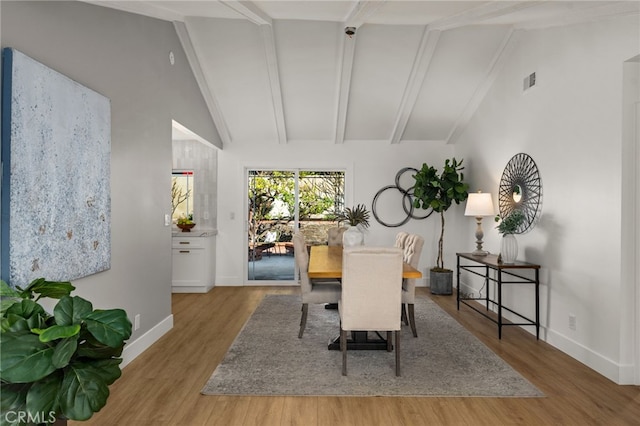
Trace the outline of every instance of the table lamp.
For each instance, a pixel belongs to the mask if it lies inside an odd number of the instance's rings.
[[[471,254],[479,256],[486,256],[489,252],[482,249],[484,233],[481,226],[482,218],[486,216],[494,216],[494,209],[491,194],[479,191],[476,193],[470,193],[466,203],[465,216],[472,216],[476,218],[477,228],[475,233],[476,241],[476,250]]]

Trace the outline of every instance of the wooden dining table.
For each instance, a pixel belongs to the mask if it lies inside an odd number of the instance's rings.
[[[309,278],[313,279],[322,278],[327,278],[340,279],[342,276],[342,258],[343,246],[334,246],[320,245],[318,246],[311,246],[308,271]],[[408,264],[403,262],[403,278],[422,278],[422,273]]]
[[[326,278],[337,279],[342,279],[342,262],[343,246],[323,246],[311,246],[310,253],[308,271],[308,275],[310,279]],[[387,342],[379,333],[375,333],[378,338],[373,338],[369,337],[369,333],[365,331],[352,331],[351,336],[346,343],[349,350],[387,350]],[[403,262],[403,278],[422,278],[421,272],[408,264]],[[328,350],[340,350],[339,336],[330,341],[328,345]],[[334,304],[325,307],[335,309],[338,307]]]

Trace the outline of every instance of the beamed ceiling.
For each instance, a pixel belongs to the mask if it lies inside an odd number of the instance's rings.
[[[587,22],[638,13],[639,1],[395,1],[96,1],[92,3],[173,22],[224,145],[240,141],[287,144],[310,142],[348,143],[355,140],[400,143],[404,141],[435,141],[453,143],[462,131],[494,80],[501,65],[514,49],[518,49],[518,40],[523,31]],[[354,36],[345,35],[345,27],[356,27]]]

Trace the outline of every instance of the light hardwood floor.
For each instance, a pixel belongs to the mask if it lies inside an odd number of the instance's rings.
[[[107,406],[85,423],[69,422],[70,425],[141,426],[190,425],[364,425],[640,425],[640,387],[618,385],[517,327],[503,328],[503,339],[498,341],[496,326],[467,307],[456,311],[455,296],[431,296],[425,288],[418,288],[419,297],[430,297],[545,394],[543,398],[376,397],[271,397],[203,396],[199,392],[263,296],[268,293],[296,293],[297,287],[217,287],[207,294],[173,294],[174,328],[124,369],[122,378],[113,385]]]

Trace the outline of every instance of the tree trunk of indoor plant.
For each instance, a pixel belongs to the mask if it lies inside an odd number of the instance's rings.
[[[438,255],[436,265],[436,267],[430,270],[430,289],[432,294],[441,295],[451,295],[452,291],[453,271],[444,268],[443,249],[443,242],[445,225],[444,212],[441,212],[441,232],[438,244]]]

